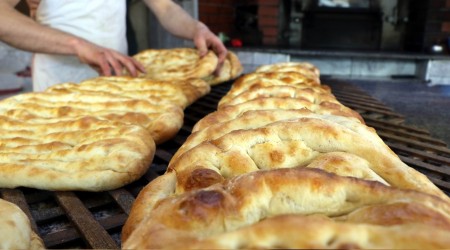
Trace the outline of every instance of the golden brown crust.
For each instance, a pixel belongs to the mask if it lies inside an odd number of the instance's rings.
[[[79,190],[98,191],[114,189],[125,185],[141,177],[147,170],[153,158],[155,150],[155,145],[150,134],[140,126],[128,125],[118,122],[112,122],[92,117],[86,117],[65,121],[43,120],[39,122],[26,122],[0,116],[2,122],[0,124],[1,128],[5,133],[0,134],[0,186],[4,188],[13,188],[21,186],[51,190]]]
[[[228,51],[226,59],[224,61],[221,69],[219,75],[212,75],[208,76],[205,80],[212,86],[217,85],[224,82],[232,80],[236,78],[242,73],[243,69],[242,64],[241,64],[239,59],[236,54],[231,51]]]
[[[309,77],[317,77],[317,80],[320,76],[320,72],[318,68],[312,64],[307,62],[281,62],[283,63],[278,63],[267,65],[263,65],[258,67],[255,71],[260,73],[267,72],[296,72],[301,73]],[[320,80],[317,81],[320,83]]]
[[[362,124],[364,122],[363,118],[356,112],[348,108],[337,102],[337,100],[332,103],[327,101],[317,104],[310,102],[305,99],[301,98],[264,97],[258,98],[235,105],[231,106],[226,106],[216,111],[209,114],[198,121],[194,126],[192,131],[195,132],[206,128],[214,124],[225,122],[234,119],[246,111],[257,110],[292,110],[307,109],[318,114],[327,114],[338,115],[359,120]]]
[[[327,249],[445,249],[450,243],[447,231],[435,228],[428,225],[402,225],[383,227],[367,224],[360,224],[337,222],[322,216],[316,216],[283,215],[267,219],[250,226],[231,232],[202,239],[186,240],[182,243],[174,242],[167,248],[207,249]]]
[[[369,163],[372,170],[392,186],[408,189],[418,190],[443,197],[447,196],[432,183],[422,174],[404,164],[395,153],[390,150],[378,136],[373,129],[353,120],[338,116],[326,116],[316,115],[308,117],[304,117],[293,120],[281,121],[258,128],[243,130],[235,130],[217,139],[203,142],[182,154],[169,165],[169,171],[176,171],[178,180],[177,187],[178,194],[183,192],[185,183],[194,169],[201,168],[213,169],[226,178],[249,172],[273,168],[286,168],[306,165],[321,154],[332,152],[347,152],[364,159]]]
[[[227,58],[231,65],[231,74],[230,74],[232,78],[230,80],[235,78],[242,74],[243,70],[243,67],[238,57],[234,52],[230,51],[228,51]]]
[[[45,249],[42,239],[38,235],[32,231],[29,219],[23,211],[18,207],[14,204],[4,200],[0,199],[0,249]]]
[[[198,50],[189,48],[176,48],[172,49],[150,49],[142,51],[133,56],[136,60],[143,64],[147,72],[140,77],[156,80],[181,80],[193,78],[202,79],[212,74],[216,68],[218,63],[218,59],[214,52],[210,51],[204,56],[200,57]]]
[[[406,165],[378,136],[373,128],[366,126],[359,114],[338,102],[327,87],[305,76],[314,74],[302,66],[309,74],[289,71],[299,65],[280,64],[264,69],[270,71],[281,65],[278,72],[249,74],[238,79],[220,103],[217,111],[205,117],[194,126],[193,131],[171,160],[166,173],[152,182],[140,193],[124,227],[122,240],[124,248],[227,248],[388,248],[440,248],[450,243],[450,198],[440,190],[424,175]]]
[[[132,211],[122,229],[122,241],[123,243],[136,228],[139,224],[142,221],[148,216],[157,202],[166,198],[173,195],[175,191],[176,181],[176,177],[174,173],[169,173],[160,176],[155,179],[145,186],[143,190],[139,194],[133,204],[131,211]]]
[[[330,89],[327,85],[322,85],[314,79],[309,78],[299,73],[295,72],[271,72],[267,73],[254,73],[246,74],[240,77],[235,81],[231,87],[230,91],[219,101],[222,102],[228,102],[229,100],[245,91],[250,89],[256,84],[255,88],[262,87],[276,86],[283,85],[298,85],[312,87],[331,93]]]
[[[224,241],[234,241],[234,237],[227,238],[227,232],[256,233],[261,222],[268,218],[291,214],[304,218],[300,215],[320,214],[331,218],[356,213],[361,209],[366,209],[365,214],[376,210],[366,210],[374,206],[382,206],[386,209],[395,209],[395,216],[400,220],[390,225],[405,225],[418,224],[430,228],[437,226],[434,220],[411,219],[407,209],[402,209],[406,206],[419,206],[421,210],[418,214],[435,214],[442,220],[439,227],[442,231],[438,239],[427,239],[427,244],[449,241],[444,235],[448,235],[450,231],[443,232],[450,226],[450,207],[449,203],[434,196],[418,192],[392,188],[376,182],[348,177],[343,177],[316,169],[297,168],[260,171],[242,175],[212,186],[206,189],[200,189],[160,200],[146,218],[141,222],[130,236],[124,243],[124,248],[151,248],[166,247],[171,248],[180,241],[174,239],[183,239],[183,243],[194,243],[208,238],[217,239],[221,236]],[[269,220],[269,225],[265,225],[266,231],[271,226],[277,229],[269,231],[275,236],[280,237],[287,231],[281,229],[277,221]],[[365,229],[364,224],[372,221],[353,219],[350,215],[349,219],[338,219],[361,225],[359,229]],[[258,239],[248,240],[248,244],[255,244],[259,241],[264,242],[267,238],[271,238],[268,233]],[[346,227],[333,228],[332,224],[321,230],[332,230],[334,234],[346,235],[335,229]],[[412,234],[407,236],[408,240],[415,240],[411,236],[421,234],[416,230],[409,229]],[[383,231],[390,231],[386,225],[381,228],[374,226]],[[359,237],[353,235],[350,242],[357,241]],[[305,238],[303,242],[314,242],[313,239]],[[314,231],[316,235],[321,235],[322,231]],[[299,244],[294,239],[289,244]],[[398,244],[401,240],[393,240]],[[322,223],[314,222],[317,226]],[[309,229],[304,231],[313,233]],[[379,216],[375,212],[373,216]]]
[[[218,105],[218,110],[226,106],[234,105],[255,99],[265,97],[294,98],[300,99],[304,99],[310,102],[315,103],[321,103],[326,101],[331,102],[339,103],[340,104],[332,94],[320,88],[311,87],[305,86],[291,86],[287,85],[275,86],[260,86],[257,84],[252,86],[250,89],[230,98],[226,96],[220,101]]]
[[[182,108],[175,104],[169,103],[153,103],[150,101],[142,99],[133,99],[128,97],[109,94],[70,92],[37,92],[13,96],[0,102],[0,114],[16,119],[26,121],[47,119],[51,118],[64,120],[88,116],[96,116],[105,119],[139,125],[147,128],[153,137],[155,142],[159,144],[171,138],[178,132],[182,125],[184,114]]]
[[[197,130],[191,134],[172,157],[171,162],[187,151],[205,141],[218,139],[220,137],[236,130],[249,129],[253,129],[269,125],[270,124],[281,121],[285,121],[297,119],[304,117],[320,117],[325,118],[328,116],[318,116],[307,109],[290,109],[282,110],[273,109],[271,110],[252,110],[246,111],[231,119],[224,119],[224,122],[217,122],[203,129]],[[216,113],[218,117],[222,117],[221,112]],[[341,119],[338,117],[333,117],[333,119]]]
[[[75,92],[87,94],[94,94],[101,95],[110,94],[137,99],[142,99],[153,103],[160,104],[168,103],[171,104],[176,104],[183,108],[187,107],[199,98],[209,93],[210,87],[207,83],[199,79],[190,79],[182,81],[158,81],[147,79],[122,76],[123,77],[98,77],[86,80],[78,84],[72,83],[64,83],[55,85],[47,89],[46,92],[57,92],[62,93]]]

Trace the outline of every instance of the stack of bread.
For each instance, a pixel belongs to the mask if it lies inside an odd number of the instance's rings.
[[[242,72],[243,68],[238,57],[232,51],[228,51],[227,55],[221,66],[220,73],[215,72],[219,62],[218,58],[214,52],[209,51],[205,56],[201,57],[197,49],[185,48],[176,48],[174,49],[150,49],[142,51],[133,56],[136,60],[143,64],[146,70],[146,74],[141,74],[140,77],[156,80],[167,80],[202,79],[211,85],[215,85],[232,80],[239,76]]]
[[[52,190],[82,190],[97,191],[113,189],[132,182],[144,174],[152,161],[156,144],[160,144],[173,137],[182,126],[185,108],[210,91],[210,85],[200,79],[192,79],[164,81],[127,77],[99,77],[87,80],[78,84],[70,83],[58,84],[42,92],[24,93],[0,101],[0,126],[2,130],[0,137],[0,187],[11,188],[21,186]]]
[[[148,184],[138,195],[122,233],[123,248],[217,249],[258,248],[397,248],[420,249],[447,248],[450,244],[450,199],[422,174],[405,164],[379,137],[374,129],[365,125],[363,120],[357,113],[338,102],[327,87],[318,81],[318,70],[310,64],[290,63],[262,67],[238,79],[227,94],[221,99],[217,110],[199,121],[186,141],[173,157],[166,172]]]
[[[154,157],[156,144],[162,143],[173,137],[182,126],[185,108],[210,91],[210,85],[203,80],[190,77],[180,70],[177,78],[160,80],[126,77],[99,77],[87,80],[78,84],[70,83],[61,83],[41,92],[20,94],[0,101],[0,127],[2,131],[0,135],[0,188],[26,187],[62,191],[68,190],[99,191],[109,190],[121,187],[136,180],[146,173]],[[29,227],[29,221],[25,221],[18,212],[14,212],[11,219],[5,216],[0,223],[4,238],[0,238],[0,248],[29,249],[36,240]],[[218,64],[213,65],[193,61],[181,60],[177,65],[182,69],[182,63],[189,63],[192,71],[201,71],[204,66],[214,67]],[[0,213],[8,213],[13,210],[10,205],[0,200]],[[174,73],[177,69],[163,67],[158,70],[161,75]],[[8,228],[26,228],[16,238],[6,239],[17,233]]]

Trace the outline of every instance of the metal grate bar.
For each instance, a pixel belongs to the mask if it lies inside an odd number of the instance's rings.
[[[115,242],[104,228],[94,219],[92,215],[89,211],[83,204],[79,198],[72,192],[55,192],[56,199],[67,214],[69,218],[74,224],[79,231],[83,232],[83,236],[89,246],[89,247],[97,249],[117,249],[118,247]]]
[[[425,157],[432,157],[436,155],[434,155],[426,152],[435,152],[435,154],[438,154],[450,156],[450,149],[447,148],[442,146],[436,146],[432,144],[426,143],[423,142],[397,136],[385,133],[382,131],[378,131],[378,134],[385,139],[385,143],[389,143],[390,141],[394,141],[397,143],[403,143],[409,147],[404,147],[406,150],[406,148],[411,150],[412,151],[419,151],[416,149],[419,149],[421,153],[422,152],[427,153]],[[450,158],[442,157],[440,157],[443,162],[445,162],[450,165]],[[393,146],[395,148],[395,144],[388,144]]]
[[[127,215],[130,213],[132,205],[135,199],[130,192],[122,188],[121,189],[113,190],[108,192],[114,199],[117,203]]]

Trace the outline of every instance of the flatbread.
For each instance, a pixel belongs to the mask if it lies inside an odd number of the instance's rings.
[[[414,190],[439,196],[448,199],[446,195],[431,182],[426,176],[404,164],[399,158],[382,140],[376,133],[374,129],[353,120],[340,116],[312,114],[307,116],[291,120],[284,120],[256,128],[248,129],[243,125],[241,129],[232,131],[216,139],[203,142],[182,154],[168,166],[168,172],[176,172],[177,178],[176,193],[181,193],[192,187],[193,171],[199,169],[207,169],[212,170],[225,178],[229,178],[250,172],[268,169],[281,168],[289,168],[306,165],[321,155],[332,152],[344,152],[352,154],[367,161],[374,172],[391,185],[395,187]]]
[[[269,110],[252,110],[246,111],[237,116],[232,119],[227,120],[223,122],[218,122],[192,133],[175,153],[171,159],[171,163],[181,155],[203,142],[217,139],[233,131],[245,129],[253,129],[265,126],[276,122],[293,120],[301,118],[312,117],[318,117],[306,108],[302,109],[290,109],[282,110],[284,109],[277,110],[273,109]],[[342,119],[336,116],[329,116],[333,119]],[[342,118],[343,122],[347,121],[349,118]],[[321,116],[326,119],[328,115]]]
[[[214,52],[210,50],[205,56],[200,57],[197,49],[187,48],[176,48],[172,49],[150,49],[142,51],[132,57],[144,65],[147,73],[139,75],[142,77],[154,80],[176,80],[178,81],[193,78],[202,79],[212,74],[217,67],[218,59]]]
[[[239,59],[235,53],[231,51],[228,51],[226,58],[223,64],[220,72],[217,76],[213,74],[204,79],[205,80],[212,86],[228,81],[233,80],[239,76],[243,71],[243,67]]]
[[[320,70],[314,65],[310,63],[306,62],[280,62],[282,63],[278,63],[266,65],[262,65],[257,68],[256,68],[255,72],[263,73],[264,72],[297,72],[309,77],[315,77],[318,82],[320,82]]]
[[[45,119],[39,121],[27,122],[13,119],[9,117],[0,116],[0,127],[3,132],[0,136],[0,188],[7,188],[26,187],[49,190],[74,190],[97,191],[109,190],[121,187],[141,177],[148,169],[155,153],[155,144],[150,134],[143,128],[139,126],[109,121],[87,116],[64,121]]]
[[[231,88],[224,97],[221,98],[220,103],[227,102],[231,99],[240,94],[248,90],[253,89],[260,87],[270,87],[283,85],[283,86],[287,85],[291,86],[291,85],[307,87],[313,87],[319,90],[326,92],[331,93],[331,89],[325,85],[321,85],[316,81],[314,79],[308,78],[301,74],[296,72],[272,72],[268,73],[253,73],[247,74],[238,78],[233,84]]]
[[[358,248],[417,248],[421,249],[444,248],[450,244],[450,198],[437,187],[423,174],[408,166],[386,145],[373,128],[366,126],[360,115],[337,101],[328,87],[297,72],[254,73],[240,77],[221,101],[217,111],[206,116],[195,125],[192,133],[175,154],[169,163],[167,171],[144,187],[137,197],[122,231],[122,247],[126,249],[142,248],[233,249],[262,248]]]
[[[4,115],[15,119],[32,122],[33,120],[58,119],[63,121],[86,116],[94,116],[113,121],[123,122],[142,126],[148,130],[157,144],[159,144],[171,138],[178,132],[182,125],[184,116],[183,109],[179,106],[175,104],[154,102],[142,99],[136,99],[104,92],[103,93],[60,91],[53,91],[49,92],[36,92],[17,95],[0,101],[0,115]]]
[[[250,248],[254,246],[263,246],[269,248],[289,247],[293,248],[312,247],[357,248],[402,247],[421,246],[425,248],[442,247],[449,243],[450,223],[450,207],[449,203],[434,196],[419,192],[397,189],[379,183],[351,177],[342,177],[319,169],[300,168],[265,170],[242,175],[203,189],[194,190],[175,196],[165,198],[156,203],[150,213],[141,218],[140,223],[130,226],[134,228],[130,235],[124,234],[123,249],[144,248],[174,248],[181,247],[190,249],[207,248]],[[429,230],[436,232],[435,237],[431,237]],[[133,210],[129,217],[134,217]],[[285,233],[293,237],[286,237]],[[129,227],[127,222],[124,228]],[[290,234],[291,230],[296,233]]]
[[[320,103],[313,103],[305,99],[301,98],[268,97],[264,97],[260,98],[256,98],[245,102],[230,106],[226,106],[218,110],[207,115],[198,121],[193,127],[192,132],[198,131],[217,123],[225,122],[234,119],[246,111],[255,110],[278,110],[307,109],[318,114],[330,114],[353,118],[358,120],[359,122],[364,123],[363,118],[355,111],[341,104],[337,101],[327,101]]]
[[[143,78],[123,77],[97,77],[86,80],[78,84],[72,83],[63,83],[55,85],[47,89],[46,92],[62,92],[66,91],[84,93],[97,94],[101,95],[106,93],[137,99],[143,99],[151,102],[160,104],[169,103],[176,104],[183,108],[184,108],[190,105],[198,99],[210,92],[210,85],[200,79],[192,79],[181,81],[157,81]]]
[[[335,97],[329,92],[321,88],[317,88],[313,87],[298,85],[289,85],[267,86],[263,86],[256,84],[249,89],[241,93],[230,98],[226,94],[221,100],[218,105],[218,109],[228,106],[236,105],[245,102],[264,97],[292,98],[304,99],[312,103],[321,103],[326,101],[338,103]]]
[[[14,204],[4,200],[0,198],[0,249],[31,249],[29,250],[46,249],[42,240],[31,228],[30,221],[26,215],[19,207]]]

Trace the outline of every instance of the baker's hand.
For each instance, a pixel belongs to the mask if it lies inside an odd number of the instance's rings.
[[[120,76],[123,74],[125,67],[127,69],[131,76],[136,77],[139,72],[145,72],[145,67],[133,58],[122,54],[116,51],[106,48],[98,46],[82,39],[78,39],[73,41],[74,46],[76,54],[81,62],[89,65],[97,71],[100,75],[109,76],[113,75]]]
[[[210,48],[214,51],[218,57],[219,61],[218,66],[215,73],[219,72],[222,65],[226,57],[227,53],[227,49],[219,38],[213,33],[209,30],[207,26],[200,22],[197,25],[196,30],[193,41],[198,50],[199,50],[200,56],[205,56]]]

